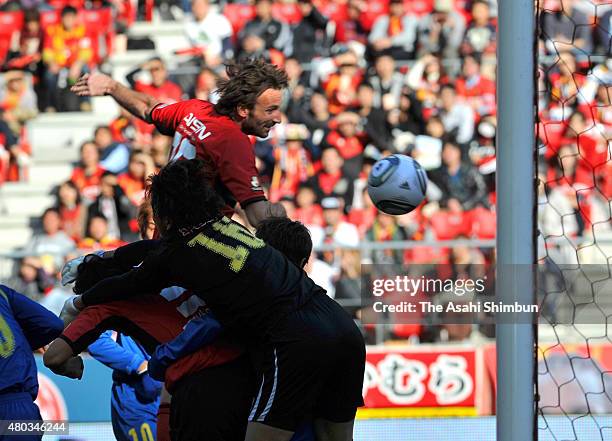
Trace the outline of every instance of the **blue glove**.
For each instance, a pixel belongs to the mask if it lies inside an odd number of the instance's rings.
[[[168,367],[164,364],[153,354],[148,362],[148,372],[151,378],[162,382],[165,381],[165,374]]]
[[[161,392],[162,387],[162,383],[153,379],[149,374],[147,370],[139,376],[139,381],[135,385],[135,389],[136,395],[141,402],[152,402],[156,400],[159,396]]]

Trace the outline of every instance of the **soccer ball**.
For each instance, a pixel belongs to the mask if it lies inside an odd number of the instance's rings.
[[[368,193],[374,204],[380,210],[391,215],[403,215],[413,210],[424,200],[427,184],[427,178],[425,172],[419,163],[410,157],[399,154],[394,154],[375,162],[368,178]]]

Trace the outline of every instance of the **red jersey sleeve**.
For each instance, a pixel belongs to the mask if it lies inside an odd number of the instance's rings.
[[[167,136],[173,136],[176,129],[185,116],[189,113],[189,110],[193,104],[198,102],[198,100],[187,100],[171,104],[159,104],[150,112],[150,122],[155,125],[159,132]]]
[[[227,137],[221,149],[222,153],[217,165],[218,169],[218,175],[221,181],[243,208],[250,203],[266,199],[258,178],[258,171],[255,164],[255,155],[252,146],[247,137],[242,137],[238,139],[231,137]]]
[[[72,349],[74,354],[77,355],[81,352],[91,343],[96,340],[101,333],[107,329],[102,327],[104,322],[113,316],[114,312],[113,308],[106,305],[89,306],[81,312],[75,320],[66,327],[60,337],[69,344]]]

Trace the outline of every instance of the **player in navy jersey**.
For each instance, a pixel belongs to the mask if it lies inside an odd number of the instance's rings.
[[[191,289],[206,301],[207,305],[227,331],[241,336],[249,346],[258,348],[262,358],[256,364],[259,388],[249,418],[246,441],[289,441],[299,423],[307,416],[313,416],[317,440],[351,440],[356,408],[363,404],[361,394],[365,361],[365,348],[362,336],[350,316],[300,269],[279,252],[256,237],[243,227],[221,215],[222,202],[203,176],[206,171],[201,161],[190,160],[170,163],[151,179],[150,194],[156,224],[162,236],[161,241],[149,243],[151,249],[142,264],[124,274],[104,279],[75,300],[72,305],[78,309],[132,296],[139,296],[163,287],[175,285]],[[115,250],[115,258],[121,259],[129,246]]]
[[[0,285],[0,420],[9,421],[20,420],[41,421],[40,409],[34,402],[38,394],[37,370],[32,352],[46,345],[63,331],[63,322],[54,314],[32,300],[4,285]],[[79,378],[82,371],[82,360],[77,357],[70,357],[62,366],[62,372],[66,375]],[[41,435],[19,436],[19,440],[28,441],[41,439]],[[2,433],[5,428],[0,425],[0,440],[14,439]]]
[[[80,96],[94,96],[109,95],[134,115],[156,126],[160,133],[174,137],[170,160],[199,158],[208,162],[210,175],[206,177],[212,180],[215,189],[226,202],[224,213],[231,217],[232,211],[237,201],[244,210],[249,222],[256,227],[262,219],[273,216],[286,216],[281,204],[272,204],[267,201],[259,183],[253,148],[248,135],[266,137],[273,126],[280,122],[282,91],[287,85],[287,74],[275,66],[260,60],[248,60],[239,64],[227,65],[227,79],[220,82],[218,92],[220,97],[216,105],[198,98],[165,105],[151,96],[130,90],[107,76],[99,73],[84,75],[71,89]]]

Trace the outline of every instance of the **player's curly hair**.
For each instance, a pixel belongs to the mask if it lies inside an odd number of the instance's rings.
[[[280,90],[287,87],[288,83],[288,78],[286,72],[275,65],[271,64],[260,58],[254,59],[247,59],[238,63],[231,63],[226,65],[227,79],[219,80],[218,85],[219,100],[215,105],[215,110],[220,114],[232,117],[236,117],[237,107],[243,107],[249,110],[253,108],[258,97],[265,91],[269,89]]]
[[[158,173],[149,177],[149,184],[146,197],[150,200],[153,211],[157,218],[165,221],[171,231],[177,231],[182,228],[188,228],[202,223],[210,219],[220,217],[224,203],[211,186],[212,176],[209,168],[204,161],[197,159],[190,160],[176,160],[163,167]]]
[[[260,222],[256,232],[256,236],[285,255],[291,261],[300,268],[304,266],[308,260],[312,251],[313,245],[309,230],[299,221],[293,221],[285,217],[271,217]]]

